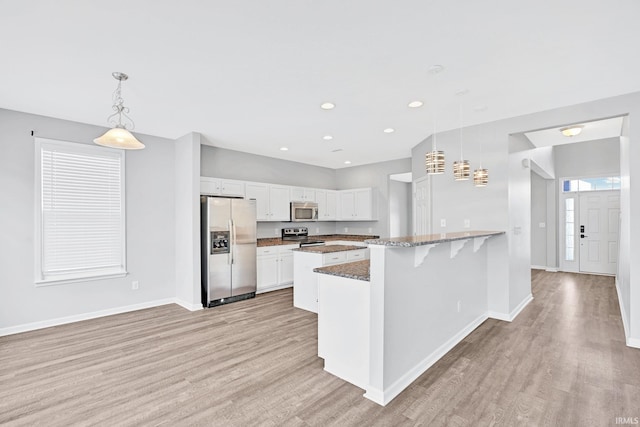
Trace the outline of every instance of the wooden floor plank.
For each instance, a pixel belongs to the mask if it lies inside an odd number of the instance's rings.
[[[260,295],[253,299],[194,313],[169,305],[65,325],[0,338],[0,425],[41,426],[143,426],[217,425],[224,426],[439,426],[516,425],[562,426],[575,425],[614,425],[616,417],[640,417],[640,351],[625,346],[615,285],[610,277],[536,271],[531,272],[534,299],[512,323],[488,319],[384,408],[362,397],[364,391],[325,372],[317,353],[317,315],[292,307],[292,291],[287,289]]]

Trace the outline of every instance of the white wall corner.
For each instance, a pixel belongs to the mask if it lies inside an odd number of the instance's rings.
[[[510,313],[504,313],[492,311],[488,311],[487,315],[490,318],[503,321],[512,322],[520,313],[533,299],[532,293],[523,299],[518,306],[513,309]]]

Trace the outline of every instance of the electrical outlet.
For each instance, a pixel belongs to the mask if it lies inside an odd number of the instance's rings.
[[[138,290],[139,288],[139,281],[132,281],[132,290]]]
[[[315,231],[316,234],[319,234],[320,230],[319,228],[316,228]]]
[[[470,228],[470,221],[469,219],[465,219],[464,222],[464,228]]]
[[[344,232],[347,233],[349,229],[347,228],[349,227],[344,227]]]
[[[457,312],[460,313],[461,311],[461,302],[462,301],[458,300],[457,305]]]
[[[546,223],[544,222],[540,222],[539,224],[539,228],[546,228]]]
[[[276,236],[276,237],[280,235],[280,230],[278,228],[274,228],[274,236]]]
[[[445,220],[444,218],[440,220],[440,226],[442,227],[446,227],[446,218]]]
[[[372,227],[369,227],[368,229],[368,233],[371,234],[372,232]]]

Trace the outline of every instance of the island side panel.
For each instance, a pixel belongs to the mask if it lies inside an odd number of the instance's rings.
[[[383,405],[391,400],[463,338],[487,318],[488,305],[487,294],[487,252],[485,244],[474,253],[473,239],[469,239],[455,257],[451,258],[452,242],[445,242],[431,248],[423,263],[416,267],[415,248],[391,247],[372,248],[371,263],[370,385],[365,396]],[[383,263],[384,268],[374,268],[379,263]]]

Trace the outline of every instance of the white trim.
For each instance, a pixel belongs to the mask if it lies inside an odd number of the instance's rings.
[[[559,272],[559,269],[555,267],[549,267],[545,269],[545,271],[550,272]]]
[[[0,336],[4,336],[46,328],[86,320],[145,309],[174,303],[179,304],[175,298],[167,298],[131,305],[118,307],[75,315],[18,325],[0,329]]]
[[[202,310],[203,308],[202,304],[195,304],[189,303],[178,298],[175,298],[173,302],[178,305],[192,312]]]
[[[390,402],[420,376],[465,338],[488,318],[486,313],[473,320],[452,337],[421,361],[392,384],[383,391],[373,388],[367,388],[364,397],[380,405],[384,406]]]
[[[547,270],[547,267],[546,266],[532,265],[531,265],[530,269],[543,270]]]
[[[626,313],[620,291],[618,279],[616,276],[615,284],[621,315],[623,326],[625,338],[625,342],[628,347],[636,348],[640,348],[640,338],[634,338],[629,336],[629,329],[628,325],[626,321]]]
[[[488,313],[488,317],[493,319],[511,322],[517,317],[520,313],[533,299],[532,293],[527,296],[523,299],[524,300],[508,314],[498,312],[490,311]]]
[[[266,287],[259,289],[256,291],[256,295],[265,293],[277,290],[279,290],[287,288],[292,288],[293,286],[293,282],[289,282],[291,283],[273,285],[273,286]]]

